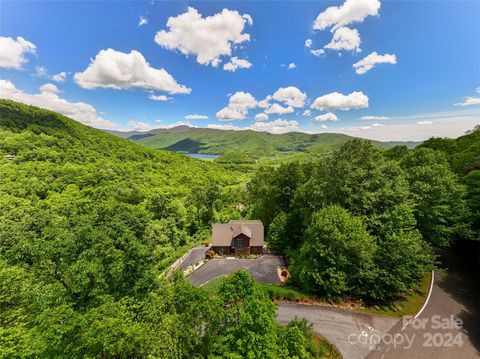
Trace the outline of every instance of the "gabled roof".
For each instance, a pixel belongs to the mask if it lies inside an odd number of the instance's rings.
[[[258,220],[240,221],[242,220],[233,220],[226,224],[212,224],[212,246],[230,246],[232,242],[232,239],[242,234],[250,238],[250,246],[264,246],[264,230],[262,222]]]
[[[246,225],[242,224],[236,224],[233,231],[232,236],[232,238],[235,238],[241,234],[243,234],[250,238],[251,238],[252,233],[251,231]]]

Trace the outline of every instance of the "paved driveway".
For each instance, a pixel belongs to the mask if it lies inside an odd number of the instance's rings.
[[[304,319],[313,324],[313,330],[325,338],[336,347],[344,359],[361,359],[365,358],[370,350],[369,344],[363,341],[373,334],[382,334],[388,332],[399,320],[395,318],[380,317],[365,313],[360,313],[338,308],[316,306],[291,303],[286,303],[279,306],[277,314],[277,321],[285,324],[296,318],[300,319]],[[358,337],[362,343],[350,344],[348,340],[350,335],[356,342]]]
[[[285,262],[282,257],[270,255],[264,255],[255,259],[240,259],[232,258],[212,259],[202,266],[190,274],[187,278],[194,286],[199,286],[217,277],[227,275],[238,270],[243,269],[247,270],[257,281],[268,284],[280,284],[280,280],[277,273],[277,266],[285,266]]]
[[[191,249],[189,254],[187,258],[184,260],[180,266],[180,268],[184,270],[188,268],[188,267],[197,263],[204,259],[205,259],[205,253],[209,248],[210,247],[203,246],[199,246]]]

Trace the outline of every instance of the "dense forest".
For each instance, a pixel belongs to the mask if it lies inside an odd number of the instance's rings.
[[[238,273],[226,283],[217,298],[210,298],[202,289],[194,288],[180,275],[167,280],[160,274],[188,248],[207,239],[211,222],[241,217],[236,205],[242,196],[243,173],[214,164],[160,151],[146,149],[127,141],[88,127],[55,113],[9,101],[0,100],[0,294],[0,357],[165,358],[226,357],[311,358],[320,356],[305,322],[294,322],[285,328],[275,322],[275,306],[245,273]]]
[[[433,139],[414,150],[401,146],[382,151],[368,141],[356,140],[345,142],[334,150],[297,155],[288,159],[259,164],[247,156],[227,153],[217,162],[202,161],[171,153],[142,147],[130,141],[90,128],[56,113],[0,99],[0,324],[0,357],[165,358],[317,358],[323,356],[308,324],[298,320],[284,327],[276,323],[276,306],[246,272],[238,272],[228,278],[215,296],[191,286],[179,272],[167,279],[162,275],[171,263],[193,246],[209,239],[211,222],[242,218],[260,218],[266,224],[269,246],[289,260],[293,284],[307,291],[330,297],[350,296],[369,302],[389,301],[416,287],[423,275],[436,265],[432,247],[447,246],[457,239],[478,237],[479,201],[478,130],[456,140]]]
[[[478,198],[480,185],[478,169],[480,132],[478,128],[472,133],[457,140],[432,139],[413,151],[402,145],[382,152],[366,141],[358,140],[350,141],[326,155],[316,157],[308,156],[273,167],[263,167],[258,170],[247,185],[254,216],[262,219],[268,227],[268,241],[271,248],[283,254],[289,261],[293,284],[313,293],[332,298],[352,296],[372,303],[390,301],[417,287],[423,275],[434,267],[435,263],[432,247],[448,246],[457,239],[479,239],[477,233],[479,213]],[[445,142],[452,145],[443,151],[434,148]]]

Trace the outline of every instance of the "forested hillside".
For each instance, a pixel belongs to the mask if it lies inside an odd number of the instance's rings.
[[[80,124],[56,113],[1,99],[0,109],[0,357],[83,358],[147,358],[243,357],[247,354],[273,358],[288,358],[300,352],[302,358],[318,358],[322,354],[314,342],[308,324],[296,321],[285,328],[275,322],[275,306],[245,273],[239,273],[226,282],[218,297],[212,299],[203,290],[192,287],[180,274],[167,281],[160,273],[193,244],[208,238],[211,221],[242,217],[235,208],[243,193],[238,184],[245,180],[244,175],[231,168],[226,172],[222,166],[161,151],[154,151]]]
[[[388,302],[415,288],[424,274],[434,267],[433,246],[447,246],[459,238],[472,238],[470,223],[478,223],[478,130],[457,140],[431,140],[414,151],[402,146],[381,152],[369,141],[355,140],[346,142],[322,154],[298,154],[290,158],[257,164],[248,155],[229,152],[214,162],[201,161],[168,152],[144,148],[132,142],[80,124],[56,113],[0,99],[0,320],[0,357],[137,357],[170,358],[215,357],[319,358],[323,355],[306,323],[295,321],[285,328],[275,322],[276,308],[260,287],[244,272],[237,273],[224,282],[217,296],[211,297],[204,291],[193,287],[179,274],[168,280],[162,276],[163,271],[190,247],[209,238],[210,222],[242,218],[261,218],[266,226],[269,246],[287,257],[292,275],[291,283],[309,292],[332,298],[347,296],[373,303]]]
[[[442,152],[426,148],[411,150],[397,148],[384,154],[366,141],[354,140],[346,143],[329,155],[317,157],[306,157],[283,163],[275,168],[261,167],[248,184],[253,216],[261,218],[268,228],[267,239],[271,248],[285,255],[289,260],[293,283],[307,291],[332,298],[351,296],[370,302],[390,301],[417,287],[421,277],[435,266],[432,246],[447,246],[457,239],[470,237],[469,220],[470,213],[466,203],[467,193]],[[391,159],[393,153],[402,155],[395,159]]]
[[[354,138],[346,135],[333,133],[315,134],[310,134],[299,132],[291,132],[283,134],[274,134],[249,130],[238,131],[203,128],[195,128],[187,126],[180,126],[170,129],[157,129],[144,133],[124,133],[111,131],[116,135],[125,137],[145,147],[156,149],[164,149],[169,151],[186,153],[224,154],[230,152],[241,153],[256,157],[284,156],[308,151],[317,152],[332,149]],[[393,142],[384,142],[372,141],[378,148],[389,148],[399,143]],[[414,147],[416,143],[408,142],[403,144]]]

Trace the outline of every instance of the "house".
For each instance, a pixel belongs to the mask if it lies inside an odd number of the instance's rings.
[[[226,224],[212,224],[212,250],[219,254],[236,255],[261,254],[263,253],[264,240],[264,228],[262,222],[259,220],[250,220],[246,221],[232,220]]]

